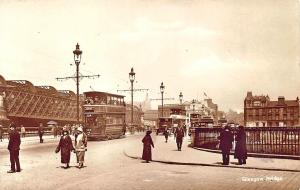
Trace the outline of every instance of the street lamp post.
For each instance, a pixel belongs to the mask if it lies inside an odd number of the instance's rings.
[[[135,79],[135,73],[132,67],[131,70],[129,74],[129,78],[131,83],[131,125],[133,125],[133,83]]]
[[[81,60],[82,50],[81,52],[80,47],[78,43],[77,42],[76,48],[73,52],[74,56],[74,60],[76,67],[76,80],[77,94],[76,98],[77,106],[77,123],[79,123],[79,67]]]
[[[180,92],[179,96],[180,104],[182,104],[183,96],[182,92]]]
[[[161,101],[162,99],[162,118],[164,116],[163,107],[163,95],[165,87],[163,83],[163,81],[160,86],[160,90],[162,97]]]

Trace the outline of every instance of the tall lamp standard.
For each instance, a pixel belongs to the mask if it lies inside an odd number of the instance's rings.
[[[131,83],[131,125],[133,125],[133,83],[135,79],[135,73],[133,68],[131,68],[131,70],[129,74],[129,78]]]
[[[180,92],[179,96],[180,104],[182,104],[183,96],[182,92]]]
[[[162,102],[162,118],[164,116],[163,107],[163,95],[165,87],[163,83],[164,82],[161,82],[160,89],[161,94],[162,96],[162,100],[161,98]]]
[[[76,44],[76,48],[73,52],[74,56],[74,60],[76,67],[76,80],[77,94],[76,98],[77,106],[77,123],[79,123],[79,67],[81,60],[82,50],[81,52],[80,47],[78,43]]]

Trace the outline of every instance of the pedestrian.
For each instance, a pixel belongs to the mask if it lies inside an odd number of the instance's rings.
[[[16,129],[16,127],[14,123],[11,123],[9,127],[10,129],[9,138],[8,149],[10,153],[10,156],[11,170],[10,170],[6,173],[10,173],[19,172],[21,171],[19,159],[19,154],[20,146],[21,142],[20,135]]]
[[[236,135],[236,140],[235,153],[234,157],[238,159],[238,163],[239,165],[246,164],[247,155],[246,140],[246,134],[244,128],[244,126],[239,126],[238,129],[238,131]]]
[[[73,151],[75,150],[73,146],[71,138],[68,131],[63,131],[63,136],[61,136],[59,143],[55,151],[57,154],[60,150],[61,152],[61,163],[65,164],[65,169],[69,168],[70,157],[71,155],[71,151]]]
[[[21,127],[21,137],[25,138],[26,132],[26,130],[24,126],[22,124]]]
[[[184,135],[185,137],[187,133],[187,128],[185,124],[183,125]]]
[[[169,130],[167,129],[165,129],[164,133],[165,139],[166,144],[167,143],[169,134]]]
[[[230,157],[230,151],[232,147],[233,137],[233,135],[230,130],[230,127],[227,125],[221,132],[219,137],[220,143],[219,148],[220,148],[222,153],[223,165],[229,165]]]
[[[87,151],[87,136],[83,131],[82,125],[77,128],[77,135],[75,137],[75,150],[77,158],[78,167],[81,168],[82,168],[84,163],[85,151]]]
[[[57,126],[55,125],[53,125],[52,130],[54,138],[57,138]]]
[[[147,131],[146,134],[142,140],[143,144],[143,150],[142,159],[146,161],[148,164],[150,160],[151,162],[152,160],[152,158],[151,145],[154,149],[154,145],[150,134],[153,132],[151,131]]]
[[[0,142],[4,141],[3,140],[3,127],[4,126],[0,125]]]
[[[44,130],[43,125],[44,124],[40,123],[38,129],[38,134],[40,139],[40,143],[43,143],[43,138]]]
[[[180,124],[176,129],[175,133],[176,135],[176,140],[178,151],[181,151],[182,144],[184,135],[184,130]]]

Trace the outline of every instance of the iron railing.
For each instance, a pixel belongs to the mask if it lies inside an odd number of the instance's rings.
[[[246,141],[247,151],[250,153],[275,154],[288,155],[295,155],[300,156],[300,127],[245,127],[246,137]],[[218,138],[222,129],[223,128],[195,128],[193,143],[194,147],[213,149],[218,149],[218,145],[219,141]],[[236,134],[238,128],[231,129],[233,134]],[[235,146],[235,143],[233,143],[233,151]]]

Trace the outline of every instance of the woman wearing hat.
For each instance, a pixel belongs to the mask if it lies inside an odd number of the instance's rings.
[[[77,129],[77,136],[75,138],[75,150],[77,158],[78,167],[81,168],[83,167],[85,153],[87,145],[87,137],[83,130],[82,126],[80,125]]]
[[[69,168],[70,157],[71,155],[71,151],[74,150],[74,149],[71,138],[70,139],[69,132],[67,131],[63,131],[63,136],[61,136],[61,138],[57,147],[55,151],[57,154],[61,149],[61,163],[65,164],[65,169]]]
[[[146,161],[148,164],[152,159],[151,145],[154,149],[154,145],[150,134],[151,134],[151,131],[147,131],[145,136],[142,141],[144,146],[143,147],[143,152],[142,159]]]
[[[236,135],[236,142],[235,153],[234,157],[238,159],[238,163],[239,165],[246,164],[247,155],[246,138],[246,134],[244,128],[244,126],[239,126],[239,129]]]

